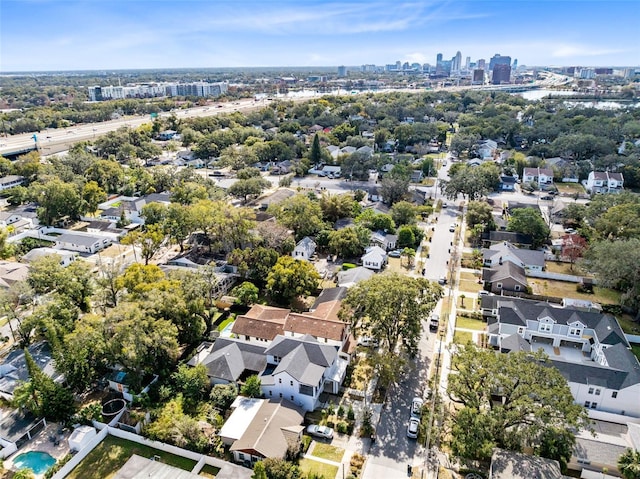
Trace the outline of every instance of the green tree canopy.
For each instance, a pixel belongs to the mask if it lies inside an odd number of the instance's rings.
[[[322,219],[323,215],[319,202],[310,199],[307,195],[301,194],[297,194],[285,200],[279,204],[270,206],[268,211],[274,215],[280,223],[293,230],[297,239],[301,239],[307,236],[312,236],[323,228],[324,224]]]
[[[543,244],[547,239],[550,233],[550,228],[537,210],[533,208],[518,208],[512,212],[508,224],[508,230],[530,235],[533,241],[533,246],[537,247]]]
[[[282,256],[277,261],[267,276],[267,281],[266,288],[267,292],[273,299],[281,304],[288,304],[297,297],[302,296],[307,296],[317,289],[320,279],[319,275],[314,266],[310,262],[296,260],[289,256]]]

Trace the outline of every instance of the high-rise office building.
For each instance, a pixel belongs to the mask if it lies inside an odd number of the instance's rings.
[[[442,62],[443,58],[443,54],[442,53],[438,53],[436,59],[436,64]]]
[[[469,56],[467,56],[465,60],[465,64],[464,69],[468,71],[470,69],[471,57]]]
[[[477,65],[478,69],[486,69],[486,60],[484,59],[480,59],[477,61]]]
[[[492,83],[496,85],[505,84],[510,82],[511,71],[511,67],[510,63],[505,64],[503,63],[495,64],[492,73]]]
[[[518,60],[516,59],[514,59],[512,66],[512,71],[516,72],[518,65]]]
[[[497,52],[490,60],[489,66],[489,70],[493,70],[495,66],[495,65],[499,64],[503,65],[505,64],[510,66],[511,64],[511,57],[507,56],[503,56],[498,53]]]
[[[484,69],[475,69],[473,72],[473,84],[484,84],[484,77],[485,73]]]
[[[344,66],[339,66],[337,71],[337,75],[340,77],[344,77],[347,76],[347,68]]]
[[[452,63],[451,67],[451,71],[460,71],[462,66],[462,56],[460,51],[458,51],[451,61]]]

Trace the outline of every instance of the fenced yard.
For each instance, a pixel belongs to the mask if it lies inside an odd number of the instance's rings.
[[[567,282],[544,279],[530,279],[529,282],[533,294],[565,298],[571,298],[590,301],[607,304],[619,304],[620,300],[620,293],[616,291],[609,289],[595,286],[593,290],[593,294],[583,293],[577,291],[577,284]]]

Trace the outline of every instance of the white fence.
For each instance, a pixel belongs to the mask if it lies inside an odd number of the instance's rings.
[[[526,275],[530,277],[562,281],[576,283],[581,283],[583,278],[580,276],[570,275],[566,274],[549,272],[545,271],[539,271],[527,270]],[[593,284],[595,284],[595,280],[592,280]]]
[[[217,458],[198,453],[160,442],[148,439],[139,435],[109,426],[104,426],[95,438],[93,438],[89,444],[80,451],[54,475],[52,479],[63,479],[108,435],[112,435],[116,437],[140,444],[174,455],[187,458],[197,462],[191,472],[197,475],[206,464],[219,469],[220,469],[216,477],[219,479],[250,479],[252,475],[252,470],[239,465],[233,464]]]
[[[631,423],[640,424],[640,418],[628,416],[591,409],[586,410],[590,419],[597,420],[619,424],[624,424]]]
[[[636,344],[640,344],[640,335],[635,335],[625,334],[626,338],[629,342],[630,343]]]

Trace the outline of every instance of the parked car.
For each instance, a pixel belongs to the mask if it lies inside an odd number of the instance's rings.
[[[418,397],[414,397],[412,401],[411,412],[411,416],[414,417],[418,418],[421,416],[424,403],[422,399]]]
[[[448,282],[447,281],[446,275],[444,275],[440,277],[438,281],[439,284],[444,285]]]
[[[414,417],[410,418],[409,423],[407,427],[407,437],[413,439],[417,439],[420,424],[420,420],[417,418]]]
[[[400,258],[402,253],[402,251],[400,250],[393,250],[388,253],[388,256],[394,258]]]
[[[478,296],[480,297],[490,295],[492,294],[488,291],[484,290],[479,290],[478,292]]]
[[[547,195],[545,196],[543,196],[539,199],[544,200],[553,200],[553,196]]]
[[[432,315],[429,322],[429,328],[431,331],[435,331],[438,329],[439,325],[439,315],[437,314],[432,314]]]
[[[333,429],[325,426],[315,425],[309,425],[306,430],[307,434],[315,437],[332,440],[333,436],[333,432],[334,433]]]
[[[367,347],[375,346],[373,347],[378,347],[379,343],[379,341],[368,336],[363,336],[358,339],[357,345]]]

